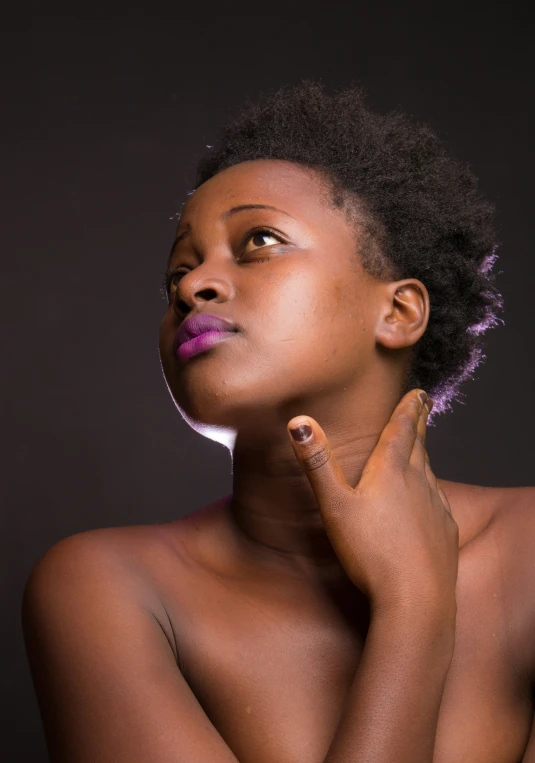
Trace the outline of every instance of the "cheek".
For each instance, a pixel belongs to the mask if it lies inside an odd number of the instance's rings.
[[[309,351],[315,356],[322,354],[326,357],[343,354],[345,348],[371,344],[370,321],[365,309],[366,303],[365,294],[359,294],[354,283],[341,275],[322,271],[317,272],[302,266],[281,273],[266,275],[246,311],[248,315],[256,315],[254,335],[264,348],[271,348],[280,355],[286,343],[289,353]]]

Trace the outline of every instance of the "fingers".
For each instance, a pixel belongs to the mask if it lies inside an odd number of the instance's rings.
[[[433,406],[434,401],[428,397],[421,410],[417,425],[416,435],[412,451],[409,460],[410,464],[424,471],[426,466],[426,458],[427,454],[425,446],[425,442],[427,429],[427,420],[430,412]]]
[[[420,421],[423,404],[427,399],[427,395],[423,390],[413,389],[403,397],[392,413],[391,417],[382,432],[374,452],[378,458],[388,461],[399,467],[405,466],[409,463],[418,434],[418,428],[426,425]]]
[[[318,501],[320,509],[332,504],[340,494],[342,490],[351,490],[339,465],[330,448],[329,443],[325,434],[317,422],[309,417],[298,416],[288,422],[287,427],[295,454],[307,476]],[[300,440],[300,436],[305,438]]]
[[[439,483],[434,473],[431,468],[428,454],[425,451],[425,473],[430,487],[436,491],[440,497],[445,510],[451,515],[452,515],[451,507],[449,501],[445,492]]]
[[[429,484],[433,489],[437,490],[438,486],[436,477],[431,467],[429,457],[427,451],[425,453],[425,474]]]
[[[439,494],[445,509],[449,514],[453,516],[452,513],[450,504],[446,494],[442,487],[437,483],[437,490]]]
[[[436,478],[431,469],[425,446],[427,419],[434,402],[423,390],[415,389],[405,395],[395,409],[383,430],[376,446],[369,460],[380,466],[387,462],[399,468],[410,464],[424,471],[431,487],[437,489]],[[293,449],[307,476],[320,506],[331,504],[343,490],[353,490],[347,483],[340,467],[331,451],[326,435],[316,421],[310,417],[298,416],[290,420],[287,425]]]

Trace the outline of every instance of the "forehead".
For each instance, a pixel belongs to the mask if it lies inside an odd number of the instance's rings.
[[[265,160],[261,159],[237,164],[222,171],[204,183],[190,196],[181,213],[180,222],[207,215],[211,218],[221,216],[228,208],[244,204],[264,204],[278,207],[299,219],[317,219],[318,215],[336,217],[340,214],[328,203],[329,195],[328,185],[317,171],[294,163],[280,160]]]

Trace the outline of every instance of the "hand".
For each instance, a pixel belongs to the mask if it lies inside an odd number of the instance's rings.
[[[313,435],[300,444],[290,437],[296,455],[304,469],[317,499],[324,526],[330,542],[349,578],[370,600],[373,607],[402,606],[409,602],[445,605],[455,604],[455,589],[458,566],[458,526],[453,518],[447,498],[431,469],[425,446],[427,417],[432,403],[422,391],[415,389],[406,394],[395,409],[368,460],[356,488],[348,485],[332,451],[326,436],[317,422],[309,417],[295,417],[288,422],[288,431],[309,423]],[[419,395],[428,400],[428,405],[423,405]]]

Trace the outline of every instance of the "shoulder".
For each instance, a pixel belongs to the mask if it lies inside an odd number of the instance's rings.
[[[156,559],[177,558],[176,551],[163,525],[143,525],[107,528],[88,530],[65,537],[54,544],[40,557],[32,569],[25,585],[22,604],[23,625],[40,616],[47,617],[48,610],[54,606],[62,608],[81,600],[88,601],[97,600],[119,607],[126,602],[135,602],[138,607],[157,619],[176,655],[176,645],[166,609],[160,597],[156,564]]]
[[[149,603],[157,604],[160,598],[164,598],[163,589],[168,587],[165,582],[171,580],[178,586],[191,584],[192,573],[198,568],[197,559],[206,545],[211,551],[212,536],[220,536],[222,531],[220,506],[221,498],[211,504],[170,522],[93,529],[67,536],[54,544],[36,562],[26,583],[26,588],[39,577],[45,586],[47,576],[62,575],[91,572],[94,579],[107,575],[108,581],[134,581]]]
[[[532,584],[535,591],[535,487],[512,487],[510,488],[496,488],[496,512],[495,521],[498,541],[502,542],[511,562],[511,570],[514,575],[510,583],[515,587]]]
[[[152,580],[159,573],[156,550],[165,558],[166,541],[153,525],[147,528],[116,528],[83,532],[63,539],[50,548],[34,566],[25,589],[22,617],[26,649],[51,760],[81,760],[76,751],[83,750],[83,760],[176,760],[176,751],[181,750],[186,760],[229,760],[233,757],[208,719],[181,671],[175,643],[159,620]]]
[[[504,595],[513,655],[532,683],[535,687],[535,487],[497,488],[499,497],[496,524],[496,549],[502,561]]]
[[[99,565],[112,566],[134,576],[142,572],[144,567],[154,553],[169,544],[163,525],[148,525],[122,526],[87,530],[66,537],[56,542],[38,559],[31,572],[30,578],[42,570],[58,565],[79,566],[93,562],[96,571]]]
[[[454,517],[458,522],[460,529],[464,531],[466,545],[471,542],[487,535],[487,529],[496,535],[514,535],[535,520],[535,487],[492,487],[454,482],[439,479],[439,483],[449,499]]]
[[[521,675],[534,683],[535,679],[535,487],[487,487],[439,480],[451,504],[453,516],[458,522],[460,530],[460,549],[465,561],[476,575],[483,575],[488,579],[494,579],[502,591],[504,626],[508,635],[510,658]]]
[[[535,486],[518,487],[492,488],[496,496],[499,510],[507,517],[511,518],[512,521],[516,520],[521,522],[533,520],[533,510],[535,507]]]
[[[58,541],[45,552],[36,565],[40,564],[44,559],[69,554],[74,562],[79,552],[106,557],[124,565],[125,569],[142,570],[150,564],[154,557],[167,553],[176,556],[180,551],[180,544],[176,543],[177,533],[174,528],[178,529],[185,518],[165,523],[153,523],[92,529],[73,534]]]

